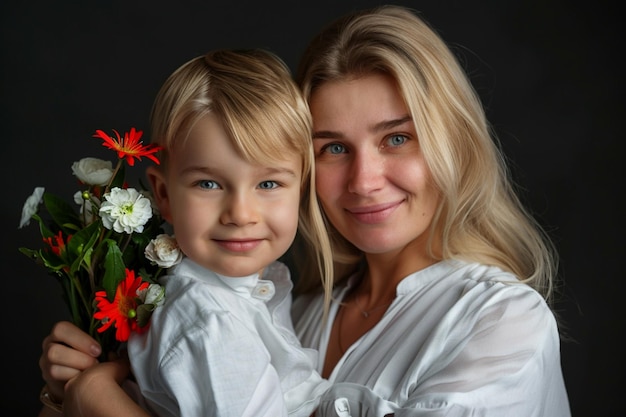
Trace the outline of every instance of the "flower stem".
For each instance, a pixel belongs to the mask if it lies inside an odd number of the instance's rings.
[[[122,253],[124,253],[131,240],[132,234],[131,232],[130,234],[128,234],[122,247],[121,248]]]
[[[118,161],[111,177],[108,184],[106,186],[104,194],[105,194],[110,191],[111,187],[111,186],[117,175],[123,163],[123,159],[118,159]]]

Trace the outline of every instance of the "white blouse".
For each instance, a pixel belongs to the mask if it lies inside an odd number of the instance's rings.
[[[397,285],[397,296],[379,323],[350,347],[340,360],[329,378],[333,385],[323,396],[316,417],[400,416],[441,416],[570,417],[570,411],[560,363],[559,336],[555,318],[542,297],[534,290],[498,268],[457,261],[443,261],[408,276]],[[318,371],[322,369],[332,324],[338,310],[338,303],[333,304],[327,325],[321,328],[323,297],[306,295],[295,299],[292,311],[296,332],[303,346],[319,350]],[[345,286],[335,289],[334,300],[341,300],[357,279],[353,276]]]
[[[137,402],[160,417],[189,416],[252,417],[309,416],[317,406],[321,394],[329,385],[315,369],[318,352],[302,348],[293,331],[290,315],[292,285],[287,267],[277,261],[266,268],[262,280],[257,274],[249,277],[228,278],[208,270],[186,258],[161,280],[166,289],[165,304],[152,314],[149,331],[143,334],[133,333],[127,344],[132,370],[144,398]]]

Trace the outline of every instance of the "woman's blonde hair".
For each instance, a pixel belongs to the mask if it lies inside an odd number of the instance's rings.
[[[541,293],[546,300],[550,300],[557,263],[556,253],[550,239],[521,203],[512,186],[506,165],[477,94],[453,53],[435,31],[412,10],[397,6],[382,6],[373,9],[357,12],[336,21],[315,37],[303,55],[297,75],[297,80],[308,100],[317,87],[328,81],[356,78],[374,73],[386,74],[394,79],[414,122],[421,148],[435,184],[441,195],[441,203],[431,225],[431,256],[444,259],[455,258],[495,265],[514,274]],[[363,256],[332,227],[330,232],[338,275],[340,270],[352,270]],[[433,240],[441,243],[440,249],[433,246]]]
[[[315,194],[315,170],[311,136],[311,118],[308,105],[294,81],[288,68],[277,56],[268,51],[255,49],[251,50],[216,50],[188,61],[170,75],[158,93],[152,108],[151,121],[152,142],[162,146],[162,169],[167,169],[167,156],[179,141],[185,141],[195,123],[209,113],[218,117],[228,137],[243,158],[254,163],[271,164],[276,161],[300,157],[302,170],[301,195],[298,230],[315,258],[314,266],[306,270],[302,279],[319,282],[326,289],[326,307],[330,301],[332,282],[332,252],[321,210]]]

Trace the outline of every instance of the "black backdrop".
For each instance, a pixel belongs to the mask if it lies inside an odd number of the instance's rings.
[[[3,251],[2,379],[0,407],[7,416],[34,416],[40,406],[37,399],[42,382],[38,366],[41,341],[56,320],[67,317],[56,282],[16,250],[20,246],[37,246],[39,237],[35,225],[17,230],[23,202],[36,185],[69,197],[73,192],[71,163],[87,155],[109,159],[110,153],[89,138],[95,129],[125,131],[132,126],[147,130],[150,103],[167,75],[185,61],[212,48],[260,46],[275,51],[293,69],[307,41],[325,23],[349,10],[384,3],[368,0],[265,3],[239,0],[219,3],[199,0],[58,2],[5,0],[0,7],[2,32],[1,139],[4,162],[0,166],[3,181],[2,216]],[[577,3],[555,0],[485,0],[479,1],[425,0],[389,2],[408,5],[420,11],[458,52],[484,102],[489,117],[499,135],[523,197],[555,239],[561,255],[562,297],[558,307],[571,340],[562,344],[562,362],[574,416],[610,416],[623,414],[624,350],[618,341],[624,330],[624,312],[617,306],[624,293],[624,273],[620,267],[623,254],[624,205],[620,196],[624,180],[624,136],[617,127],[624,117],[624,84],[617,10],[608,6],[608,1]]]

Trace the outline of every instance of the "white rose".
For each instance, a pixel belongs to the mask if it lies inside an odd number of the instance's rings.
[[[42,200],[45,189],[44,187],[36,187],[33,192],[32,195],[27,198],[25,202],[22,210],[22,214],[19,226],[19,228],[29,225],[32,215],[38,211],[38,207]]]
[[[145,289],[137,291],[137,294],[144,304],[152,304],[157,307],[163,305],[165,298],[165,289],[158,284],[151,284]]]
[[[74,162],[72,166],[72,170],[75,176],[82,182],[86,184],[104,186],[109,182],[113,174],[112,164],[111,161],[107,161],[96,158],[86,157],[77,162]]]
[[[160,234],[147,245],[145,249],[145,257],[162,268],[169,268],[181,262],[183,255],[174,237],[164,234]]]
[[[119,233],[124,232],[130,234],[134,232],[142,233],[145,225],[152,216],[152,210],[150,200],[145,197],[133,188],[123,189],[116,187],[103,196],[105,200],[100,207],[99,213],[104,226],[108,229],[112,229]]]

